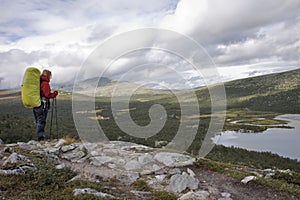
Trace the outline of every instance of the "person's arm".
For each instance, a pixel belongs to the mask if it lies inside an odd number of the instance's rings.
[[[41,90],[44,97],[49,98],[55,98],[58,94],[58,92],[57,91],[53,92],[51,92],[50,86],[48,82],[42,82],[41,86]]]

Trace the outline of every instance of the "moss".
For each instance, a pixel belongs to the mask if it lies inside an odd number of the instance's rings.
[[[290,184],[294,184],[300,186],[300,175],[299,173],[291,172],[279,172],[272,176],[273,179],[283,180],[288,183]]]
[[[176,195],[165,191],[154,191],[152,192],[153,196],[153,199],[156,200],[176,200],[179,198]]]
[[[198,160],[195,164],[196,166],[208,168],[213,171],[214,171],[228,175],[234,178],[240,179],[250,175],[254,175],[252,173],[242,170],[243,169],[246,167],[241,165],[236,165],[228,163],[219,162],[207,159],[200,159],[202,160]]]
[[[151,191],[151,187],[148,186],[147,182],[141,179],[136,180],[133,184],[133,185],[137,190],[144,191]]]
[[[271,178],[270,179],[258,178],[258,179],[254,181],[257,183],[263,185],[267,187],[272,188],[276,190],[288,193],[294,195],[298,198],[300,199],[300,186],[298,185],[288,183],[284,180],[280,180]]]

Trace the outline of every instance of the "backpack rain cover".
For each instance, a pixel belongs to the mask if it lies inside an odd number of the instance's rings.
[[[38,107],[41,105],[40,94],[40,70],[36,68],[32,67],[28,68],[27,68],[25,72],[23,77],[21,94],[22,96],[22,101],[25,107],[28,108]]]

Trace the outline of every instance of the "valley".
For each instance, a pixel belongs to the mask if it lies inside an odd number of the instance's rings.
[[[300,70],[294,70],[288,72],[232,81],[224,84],[227,98],[227,106],[226,115],[221,113],[214,117],[225,117],[225,123],[222,131],[262,132],[270,128],[291,128],[287,125],[287,121],[276,119],[276,115],[300,113]],[[189,93],[182,91],[177,91],[173,93],[169,91],[157,91],[149,88],[141,87],[130,98],[129,109],[124,113],[128,112],[135,123],[140,126],[145,126],[150,123],[150,118],[148,112],[151,106],[155,104],[163,105],[167,113],[165,126],[155,135],[148,138],[142,138],[134,137],[123,132],[116,123],[112,112],[110,99],[111,95],[110,92],[116,82],[106,79],[101,81],[97,90],[95,102],[96,117],[89,118],[92,120],[98,120],[101,127],[109,140],[117,140],[128,141],[153,147],[163,147],[160,145],[156,145],[160,142],[165,144],[171,141],[179,127],[181,119],[187,119],[199,118],[200,120],[197,133],[187,152],[197,155],[209,126],[211,118],[209,93],[206,87],[200,88],[193,91],[197,96],[199,103],[200,111],[200,115],[190,116],[181,116],[180,103],[176,95],[181,95],[187,102],[189,98]],[[33,117],[31,109],[25,109],[21,103],[20,92],[16,91],[0,91],[1,126],[0,138],[6,143],[20,142],[21,141],[26,142],[35,138]],[[285,158],[266,152],[261,153],[257,152],[250,152],[240,149],[232,147],[226,147],[217,145],[206,157],[221,161],[248,164],[259,167],[269,167],[279,163],[281,168],[288,166],[295,170],[300,171],[299,163],[292,159]],[[58,136],[52,134],[52,139],[56,137],[62,137],[66,135],[72,136],[78,140],[80,139],[75,128],[72,112],[72,93],[69,91],[60,90],[60,94],[57,99],[58,117],[59,126],[58,127]],[[258,159],[261,154],[265,155],[269,158],[270,162],[265,162],[265,158],[262,160]],[[121,87],[136,87],[135,84],[125,83]],[[121,102],[125,94],[119,94],[118,98]],[[48,131],[50,124],[50,111],[47,124]],[[88,85],[89,81],[83,84]],[[243,157],[238,154],[245,154]]]

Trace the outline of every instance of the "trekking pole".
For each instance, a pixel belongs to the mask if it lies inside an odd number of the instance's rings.
[[[50,126],[50,141],[51,139],[52,130],[52,126],[53,122],[52,124],[53,120],[53,111],[54,103],[54,99],[52,100],[51,113]]]
[[[56,123],[56,129],[57,141],[59,139],[58,136],[59,138],[58,133],[58,119],[57,115],[58,117],[57,110],[57,101],[55,97],[54,100],[55,104],[54,102],[55,106],[54,104],[55,112],[56,117],[55,115]]]

